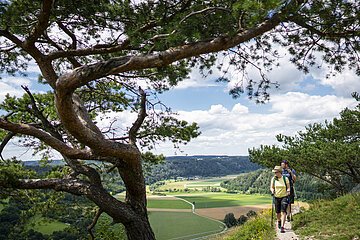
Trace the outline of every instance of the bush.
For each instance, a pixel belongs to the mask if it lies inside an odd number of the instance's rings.
[[[224,222],[228,228],[232,227],[237,225],[237,221],[233,213],[229,213],[225,215]]]
[[[245,223],[248,219],[248,217],[244,215],[241,215],[238,220],[238,225],[241,225]]]
[[[268,239],[274,239],[275,235],[276,235],[275,230],[275,229],[270,226],[271,215],[270,211],[267,211],[262,214],[260,214],[256,217],[249,220],[235,231],[235,232],[230,235],[225,237],[224,240],[239,240],[237,239],[246,240],[252,240],[259,239],[257,240]]]
[[[249,211],[247,211],[249,212],[245,215],[250,218],[251,217],[253,217],[257,215],[257,213],[255,211],[251,210]]]

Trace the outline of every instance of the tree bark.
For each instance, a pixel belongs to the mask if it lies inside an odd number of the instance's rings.
[[[139,218],[134,221],[124,224],[126,231],[128,240],[151,240],[155,239],[155,236],[152,230],[147,217],[142,217],[140,218]]]

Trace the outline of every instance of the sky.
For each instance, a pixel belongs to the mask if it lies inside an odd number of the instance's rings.
[[[270,89],[270,101],[265,104],[256,104],[254,100],[249,100],[245,94],[237,99],[233,99],[228,93],[229,89],[239,81],[239,73],[231,68],[227,76],[231,81],[227,83],[216,83],[215,80],[223,74],[214,68],[214,74],[203,78],[197,69],[193,69],[189,77],[171,90],[158,96],[160,100],[178,114],[178,118],[191,122],[197,122],[200,127],[201,135],[187,144],[180,146],[180,150],[174,149],[172,144],[168,142],[162,143],[156,146],[155,153],[167,156],[180,155],[248,155],[248,148],[257,148],[262,144],[270,145],[279,143],[275,139],[276,134],[294,135],[299,131],[304,130],[308,124],[323,122],[339,116],[339,112],[346,107],[355,107],[356,101],[350,96],[353,91],[360,91],[360,79],[354,72],[347,69],[342,73],[326,78],[327,68],[313,68],[308,75],[297,70],[295,66],[290,63],[289,57],[283,49],[278,49],[281,53],[280,66],[268,73],[269,80],[280,83],[279,89]],[[0,81],[0,101],[2,101],[7,93],[11,95],[20,96],[24,93],[20,85],[26,85],[34,92],[46,91],[45,87],[37,83],[39,71],[35,64],[30,64],[27,77],[9,77],[2,74]],[[132,123],[136,116],[128,112],[120,113],[108,113],[108,119],[99,121],[99,128],[106,128],[113,119],[117,119],[114,125],[120,129],[124,129]],[[21,149],[14,140],[4,149],[3,157],[15,156],[23,160],[37,160],[40,156],[32,156],[32,149]],[[259,76],[254,68],[248,72],[251,77],[255,79]],[[54,158],[59,158],[59,154],[54,153]]]

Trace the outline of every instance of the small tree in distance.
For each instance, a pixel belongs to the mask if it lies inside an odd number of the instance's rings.
[[[0,2],[0,72],[11,74],[25,74],[30,60],[36,62],[41,72],[38,80],[49,87],[49,92],[36,94],[23,85],[24,95],[21,99],[9,95],[1,105],[2,114],[0,124],[1,151],[14,136],[21,138],[23,146],[30,146],[36,151],[43,153],[46,161],[52,148],[61,154],[66,163],[66,168],[60,173],[40,178],[11,161],[1,161],[0,186],[3,194],[13,193],[17,189],[49,189],[85,196],[99,208],[94,223],[102,212],[107,213],[115,223],[120,222],[125,226],[128,239],[155,239],[149,223],[146,207],[146,196],[142,164],[143,159],[158,161],[157,157],[146,151],[152,148],[156,142],[169,139],[176,145],[187,142],[199,135],[198,126],[174,118],[165,107],[149,94],[166,91],[187,77],[191,69],[196,66],[206,74],[211,73],[210,68],[216,64],[221,69],[223,64],[216,61],[220,56],[236,68],[243,80],[229,92],[236,98],[245,91],[259,102],[265,102],[269,96],[267,90],[272,84],[265,73],[275,65],[278,54],[272,47],[274,43],[287,48],[292,57],[291,61],[301,70],[306,72],[316,63],[314,54],[319,53],[324,61],[339,72],[347,66],[360,74],[359,43],[359,1],[327,0],[271,0],[173,1],[45,0],[40,1],[16,0]],[[104,187],[99,168],[93,165],[93,161],[102,163],[106,172],[116,171],[123,179],[126,189],[126,197],[123,202],[111,195]],[[105,129],[100,129],[96,120],[112,111],[126,111],[137,112],[137,118],[121,133],[111,124]],[[247,66],[258,68],[260,81],[247,80]],[[221,77],[218,81],[230,81]]]

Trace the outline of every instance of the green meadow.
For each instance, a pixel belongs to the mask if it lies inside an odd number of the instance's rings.
[[[228,175],[228,176],[212,178],[199,179],[193,180],[184,180],[180,181],[170,180],[166,180],[164,185],[158,187],[156,191],[165,191],[171,189],[176,189],[181,191],[185,189],[185,188],[192,189],[197,188],[201,191],[201,188],[210,187],[220,187],[220,183],[226,180],[232,179],[236,177],[235,175]]]
[[[238,194],[216,193],[209,193],[205,194],[197,195],[185,194],[177,196],[178,197],[186,200],[190,202],[195,202],[195,208],[213,208],[224,207],[239,206],[250,205],[267,204],[271,204],[271,196],[261,195],[254,195]]]
[[[35,216],[31,218],[27,226],[28,226],[29,229],[32,229],[41,233],[45,235],[50,235],[55,231],[61,231],[68,227],[68,225],[64,223],[60,222],[56,220],[52,220],[48,218],[41,217],[40,215],[35,215]]]
[[[202,217],[189,212],[162,212],[151,211],[149,214],[149,219],[154,232],[158,240],[183,240],[192,239],[200,237],[209,235],[215,233],[220,232],[224,229],[224,225],[219,222]]]
[[[192,208],[191,205],[182,200],[178,200],[160,199],[151,199],[151,198],[147,200],[147,207],[150,208],[154,208],[173,209],[190,209]]]

